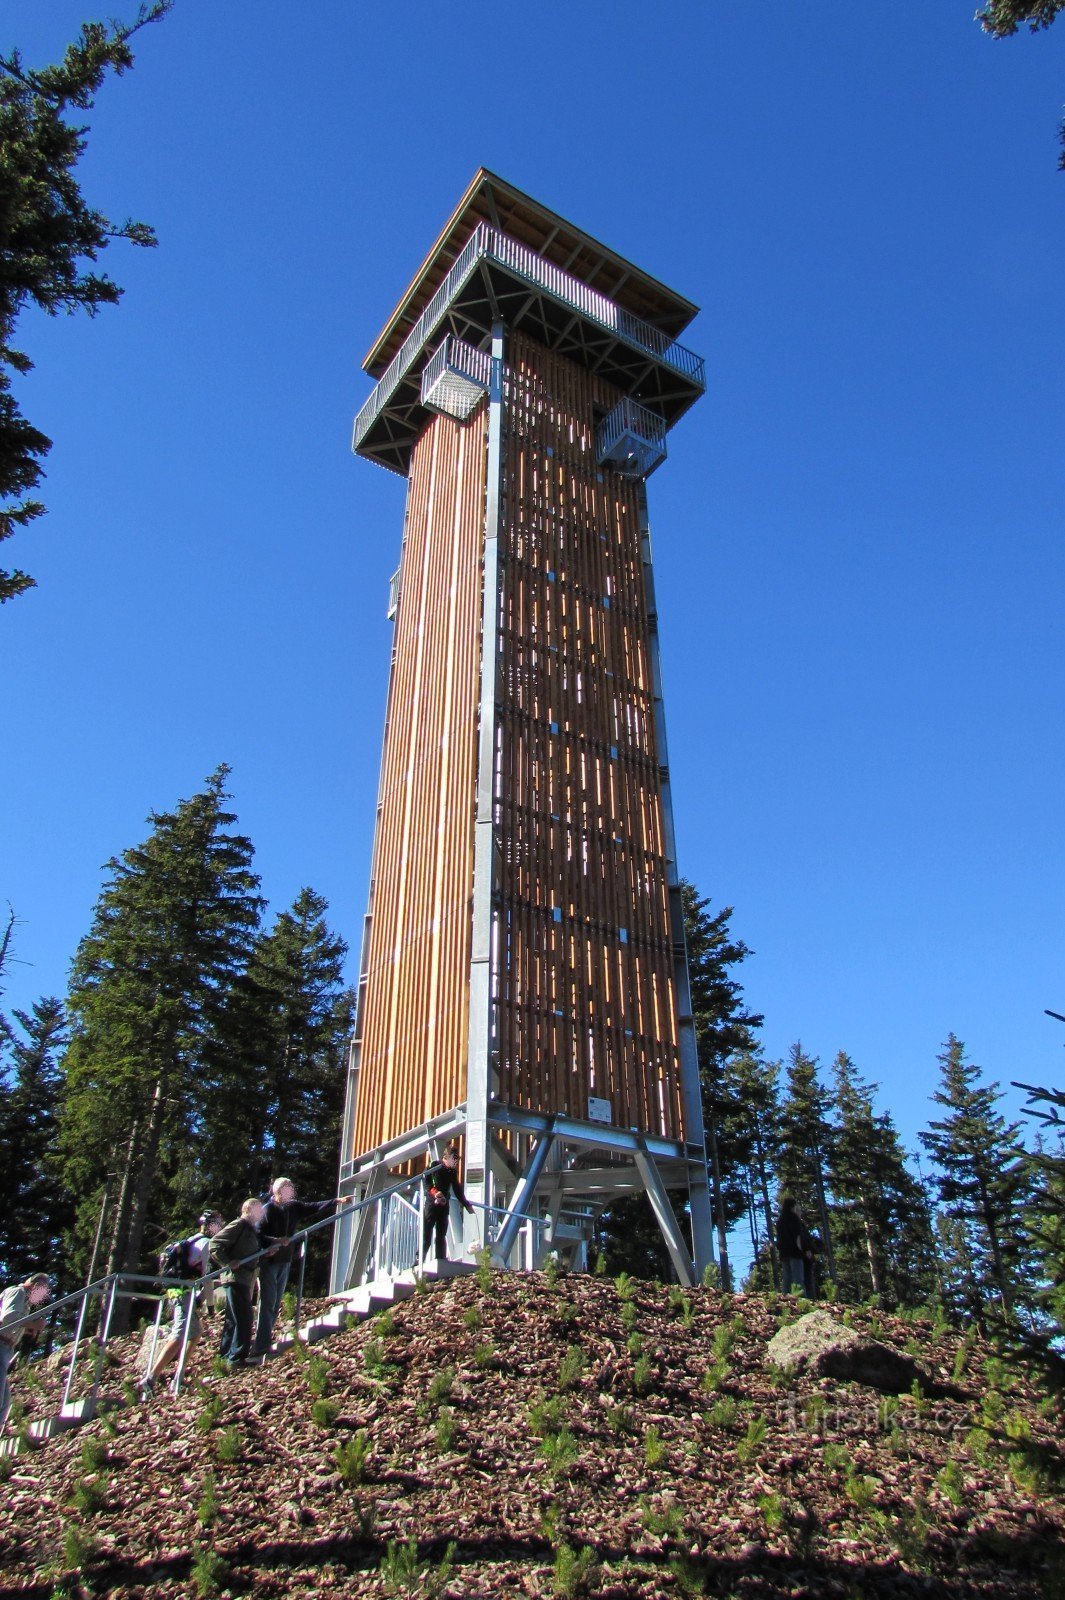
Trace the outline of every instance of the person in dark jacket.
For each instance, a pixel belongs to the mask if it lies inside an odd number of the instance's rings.
[[[280,1177],[273,1181],[259,1231],[262,1248],[272,1243],[276,1248],[272,1254],[261,1261],[259,1277],[259,1304],[253,1355],[264,1357],[270,1353],[275,1323],[284,1293],[296,1248],[291,1242],[291,1236],[312,1220],[326,1216],[337,1204],[337,1200],[308,1201],[298,1200],[295,1186],[291,1179]]]
[[[466,1198],[458,1171],[458,1145],[452,1141],[445,1149],[441,1161],[429,1167],[423,1175],[423,1231],[422,1260],[428,1253],[430,1244],[435,1234],[435,1258],[439,1261],[447,1260],[446,1237],[450,1213],[450,1198],[453,1193],[466,1212],[472,1214],[473,1207]]]
[[[224,1226],[211,1240],[211,1258],[216,1266],[226,1269],[221,1279],[226,1294],[226,1311],[220,1354],[233,1367],[242,1367],[247,1363],[252,1339],[252,1292],[258,1275],[259,1261],[247,1259],[263,1249],[258,1230],[266,1208],[256,1196],[244,1201],[240,1216]]]
[[[786,1196],[782,1199],[776,1223],[776,1244],[783,1272],[783,1289],[786,1294],[794,1288],[803,1293],[806,1287],[805,1270],[809,1235],[794,1197]]]

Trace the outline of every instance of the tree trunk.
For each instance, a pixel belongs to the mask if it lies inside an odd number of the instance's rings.
[[[139,1149],[140,1120],[135,1118],[130,1133],[118,1194],[106,1268],[106,1276],[119,1271],[125,1259],[133,1181]]]
[[[132,1273],[138,1273],[149,1199],[156,1174],[158,1153],[160,1148],[165,1101],[162,1076],[156,1081],[146,1127],[138,1155],[135,1178],[130,1185],[131,1191],[125,1249],[120,1270]],[[111,1322],[112,1335],[128,1331],[131,1303],[125,1296],[116,1303]]]
[[[708,1130],[714,1187],[715,1216],[718,1238],[719,1260],[722,1292],[732,1292],[732,1276],[728,1253],[727,1234],[719,1152],[717,1143],[715,1119],[712,1110],[708,1120]]]
[[[756,1139],[757,1165],[763,1210],[769,1247],[769,1256],[774,1290],[779,1292],[781,1285],[781,1278],[775,1239],[775,1232],[768,1180],[767,1163],[763,1147],[760,1128],[756,1127],[755,1133]]]

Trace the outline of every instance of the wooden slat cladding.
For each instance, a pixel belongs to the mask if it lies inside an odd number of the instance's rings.
[[[516,1105],[586,1117],[589,1095],[610,1101],[612,1122],[673,1138],[683,1137],[672,955],[636,487],[611,470],[598,471],[594,447],[595,409],[613,406],[617,393],[571,363],[516,335],[508,341],[501,608],[499,833],[501,848],[497,1031],[500,1099]]]
[[[462,1101],[466,1093],[470,935],[486,461],[485,408],[463,426],[443,415],[430,421],[414,450],[408,493],[401,594],[396,622],[371,886],[371,913],[353,1155],[362,1153]]]

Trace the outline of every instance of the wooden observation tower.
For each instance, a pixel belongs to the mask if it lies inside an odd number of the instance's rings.
[[[676,342],[697,308],[504,181],[479,170],[363,364],[377,384],[355,421],[353,451],[409,479],[402,549],[388,604],[395,627],[371,879],[341,1151],[340,1192],[372,1197],[456,1137],[463,1141],[466,1194],[480,1205],[457,1248],[487,1240],[500,1261],[533,1264],[554,1247],[581,1257],[596,1213],[625,1193],[647,1192],[681,1282],[691,1282],[713,1258],[704,1133],[672,824],[645,483],[666,455],[666,432],[705,390],[703,360]],[[337,1229],[334,1288],[363,1277],[384,1208],[369,1206]],[[676,1225],[669,1190],[690,1195],[691,1239]]]

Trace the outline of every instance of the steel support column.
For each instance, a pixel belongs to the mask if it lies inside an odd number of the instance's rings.
[[[502,492],[504,380],[504,331],[502,322],[495,321],[492,333],[484,550],[476,809],[475,813],[466,1113],[465,1183],[470,1199],[488,1207],[493,1203],[489,1145],[488,1112],[492,1087],[493,1009],[494,963],[499,957],[494,947],[498,844],[496,838],[497,720],[500,578],[499,544]]]
[[[664,843],[674,960],[674,981],[679,1037],[681,1086],[685,1142],[703,1148],[702,1174],[692,1171],[689,1190],[695,1269],[700,1279],[707,1266],[714,1262],[713,1223],[705,1157],[705,1134],[697,1046],[693,1016],[677,858],[665,722],[662,678],[646,490],[641,482],[638,493],[641,552],[648,617],[648,646],[651,666],[664,836]]]

